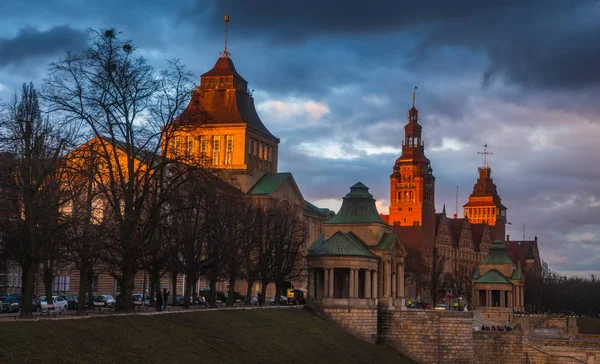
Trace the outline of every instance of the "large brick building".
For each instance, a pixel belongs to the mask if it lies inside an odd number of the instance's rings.
[[[440,214],[435,212],[435,179],[430,161],[425,154],[425,142],[422,137],[422,127],[419,122],[419,112],[414,105],[415,96],[413,92],[413,106],[408,112],[408,122],[405,127],[405,135],[402,144],[402,153],[393,166],[390,182],[390,205],[388,214],[382,214],[382,218],[393,227],[401,242],[408,249],[407,266],[411,266],[411,261],[421,261],[426,265],[431,265],[431,259],[434,253],[445,258],[444,271],[456,276],[462,272],[472,273],[480,262],[487,257],[492,242],[496,240],[504,241],[507,208],[503,204],[491,176],[487,147],[482,153],[484,157],[483,165],[478,169],[479,175],[467,203],[463,205],[464,215],[461,219],[456,215],[448,217],[444,208]],[[406,296],[413,299],[426,295],[425,290],[408,277],[407,281]],[[507,242],[508,255],[514,260],[524,260],[525,254],[519,243]],[[535,247],[529,255],[533,256],[535,266],[541,266],[536,240]],[[423,255],[418,260],[416,255]]]

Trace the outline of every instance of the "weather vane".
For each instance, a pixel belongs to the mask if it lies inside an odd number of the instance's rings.
[[[482,168],[486,169],[489,168],[490,168],[489,156],[493,154],[493,153],[487,151],[487,148],[490,146],[486,143],[485,145],[484,143],[484,150],[483,152],[479,152],[477,153],[483,156],[483,164]]]
[[[227,47],[228,35],[228,25],[229,21],[228,8],[226,8],[226,13],[224,17],[225,27],[225,33],[224,46],[224,50],[222,53],[222,57],[227,57],[231,54],[228,51]]]
[[[416,87],[415,85],[414,90],[412,94],[412,107],[414,108],[415,101],[416,95],[417,85]]]

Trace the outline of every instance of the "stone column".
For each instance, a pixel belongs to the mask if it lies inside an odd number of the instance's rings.
[[[378,285],[379,281],[378,280],[378,271],[373,271],[372,274],[372,288],[373,292],[372,297],[375,299],[377,299],[379,294]]]
[[[386,297],[390,297],[391,295],[391,280],[390,263],[388,262],[384,262],[384,278],[383,276],[385,290],[383,296]]]
[[[329,270],[329,287],[330,297],[334,298],[334,269],[332,268],[330,269]]]
[[[355,269],[350,269],[349,274],[349,298],[354,298],[355,296]]]
[[[307,290],[307,299],[313,297],[312,293],[313,287],[312,280],[313,271],[312,269],[308,269]]]
[[[371,281],[372,279],[370,270],[366,270],[365,273],[365,279],[364,286],[365,292],[364,297],[366,298],[370,298],[372,297],[371,290]]]
[[[329,294],[329,273],[330,269],[329,268],[325,268],[324,270],[323,268],[324,276],[323,297],[330,297]]]
[[[396,297],[396,293],[397,285],[396,286],[397,278],[397,274],[393,263],[390,263],[390,279],[391,293],[391,297],[394,298]]]
[[[520,289],[520,296],[521,302],[520,307],[524,308],[524,301],[523,286],[521,286]]]
[[[355,287],[354,289],[355,297],[358,298],[360,297],[359,292],[359,269],[355,269],[355,277],[354,281]]]
[[[500,307],[505,307],[505,292],[506,291],[502,290],[500,292]]]
[[[396,291],[396,297],[398,298],[402,298],[405,296],[404,291],[404,265],[398,263],[396,271],[397,272],[396,277],[396,282],[397,286]]]
[[[490,290],[486,290],[486,305],[487,307],[491,307],[492,306],[491,297],[491,292]]]

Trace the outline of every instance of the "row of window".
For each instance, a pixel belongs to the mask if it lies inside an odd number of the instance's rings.
[[[248,154],[251,156],[257,157],[259,160],[264,161],[272,162],[273,158],[274,151],[274,147],[268,144],[259,141],[253,138],[249,138],[248,147]]]
[[[484,207],[482,208],[465,208],[465,216],[492,216],[496,215],[496,208],[494,207]]]
[[[224,136],[201,136],[197,139],[190,136],[174,138],[174,154],[178,156],[183,155],[188,156],[192,156],[196,155],[202,157],[206,157],[210,155],[212,165],[218,165],[222,164],[229,165],[233,164],[234,136],[230,135]]]

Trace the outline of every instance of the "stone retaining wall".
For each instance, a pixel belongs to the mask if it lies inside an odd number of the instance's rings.
[[[376,343],[378,323],[377,318],[377,309],[373,307],[372,308],[358,307],[307,307],[316,314],[324,319],[333,321],[337,324],[353,334],[372,343]]]
[[[380,315],[380,342],[396,348],[405,355],[419,362],[426,363],[473,363],[472,312],[466,312],[413,310],[381,310]]]

